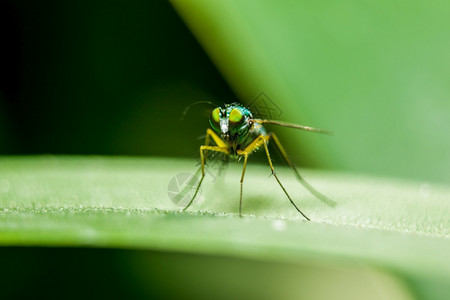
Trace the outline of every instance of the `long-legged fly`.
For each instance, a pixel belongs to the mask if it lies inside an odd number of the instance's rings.
[[[267,132],[262,124],[271,124],[314,132],[321,133],[327,133],[327,131],[311,127],[271,120],[261,119],[255,119],[249,109],[237,103],[227,104],[223,107],[216,107],[212,112],[210,116],[210,123],[211,127],[206,130],[205,144],[200,147],[201,169],[202,175],[195,192],[191,200],[184,209],[185,210],[192,204],[200,188],[205,176],[205,165],[208,151],[218,152],[237,160],[244,158],[244,163],[240,183],[239,215],[241,215],[242,209],[242,199],[244,178],[247,164],[248,156],[260,148],[264,148],[272,174],[291,203],[295,208],[305,219],[310,220],[296,205],[279,179],[274,169],[268,147],[268,142],[272,140],[280,152],[283,158],[295,173],[296,177],[303,186],[316,197],[327,205],[334,206],[335,202],[331,200],[316,190],[307,182],[302,177],[295,166],[289,158],[284,148],[281,144],[277,136],[272,132]]]

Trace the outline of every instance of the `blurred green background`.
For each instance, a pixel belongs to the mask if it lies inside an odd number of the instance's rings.
[[[183,157],[194,160],[208,121],[207,107],[195,106],[181,123],[180,115],[190,103],[207,100],[220,104],[238,100],[248,105],[262,92],[280,108],[282,120],[332,130],[335,134],[330,137],[277,128],[295,162],[302,166],[349,171],[447,184],[450,179],[450,140],[447,136],[450,126],[450,43],[447,35],[450,24],[450,3],[444,0],[420,1],[277,1],[173,1],[174,8],[166,1],[41,1],[1,0],[0,5],[0,155],[47,154],[129,155]],[[3,257],[13,257],[13,263],[2,275],[19,285],[9,284],[11,295],[27,296],[32,294],[16,294],[18,287],[36,280],[45,283],[61,273],[71,280],[99,270],[91,280],[81,283],[87,288],[101,277],[104,287],[126,285],[123,289],[112,290],[111,295],[127,294],[132,290],[143,297],[164,295],[164,286],[139,287],[133,282],[105,276],[109,274],[138,273],[138,278],[152,278],[160,273],[161,266],[153,267],[136,262],[131,267],[124,259],[142,262],[148,258],[159,261],[161,254],[143,251],[145,258],[130,250],[101,250],[104,254],[86,249],[2,248]],[[71,260],[88,262],[84,271],[35,262],[50,262],[54,258],[64,264]],[[205,265],[223,267],[229,264],[222,257]],[[273,266],[264,266],[259,273],[268,275],[274,270]],[[227,270],[228,274],[239,272],[239,261]],[[29,280],[21,283],[18,278],[24,274],[32,274]],[[173,257],[168,254],[163,267],[168,268]],[[170,287],[170,273],[161,281]],[[155,271],[150,276],[137,266]],[[283,265],[279,274],[290,274]],[[192,257],[187,256],[176,261],[190,261]],[[8,277],[17,269],[20,275]]]
[[[204,114],[186,118],[186,122],[180,123],[181,112],[192,102],[202,100],[228,102],[237,98],[169,2],[163,1],[32,1],[0,0],[0,155],[51,154],[140,155],[182,156],[193,159],[198,154],[199,136],[203,135],[208,122]],[[153,262],[161,260],[161,254],[150,251],[68,248],[7,248],[0,248],[4,264],[0,271],[1,299],[36,298],[142,298],[168,298],[180,292],[170,287],[170,283],[184,282],[171,272],[175,255],[166,254],[167,259],[155,265],[143,264],[148,259]],[[194,269],[187,272],[185,278],[199,273]]]
[[[327,137],[276,127],[298,165],[447,183],[450,179],[450,140],[445,136],[450,127],[450,45],[448,41],[449,5],[446,0],[381,2],[339,1],[312,2],[270,1],[172,1],[185,23],[169,3],[141,1],[44,1],[40,2],[3,0],[1,4],[0,15],[2,42],[0,62],[0,154],[97,154],[179,156],[193,158],[206,128],[209,107],[195,106],[182,123],[179,116],[190,103],[206,100],[220,104],[238,101],[248,105],[262,92],[281,109],[277,119],[333,130],[335,136]]]
[[[438,181],[448,183],[450,179],[450,140],[446,135],[450,128],[450,46],[448,35],[450,24],[450,3],[446,0],[420,1],[298,1],[233,1],[209,1],[205,0],[183,1],[174,0],[175,5],[240,98],[248,101],[262,89],[274,100],[283,111],[282,119],[331,130],[335,133],[332,138],[280,129],[285,140],[297,151],[290,151],[301,164],[311,166],[422,180]]]
[[[0,28],[2,39],[0,57],[0,154],[93,154],[178,156],[193,157],[200,142],[197,138],[204,133],[208,120],[203,114],[190,116],[181,124],[180,117],[184,109],[191,103],[201,100],[224,102],[234,101],[236,97],[188,29],[169,3],[162,1],[7,1],[0,1]]]

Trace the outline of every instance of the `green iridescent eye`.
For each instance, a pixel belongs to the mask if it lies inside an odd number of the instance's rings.
[[[220,112],[219,108],[215,108],[217,109],[214,109],[211,115],[212,119],[216,122],[219,123],[220,121]]]
[[[217,131],[220,131],[220,110],[219,108],[215,108],[212,112],[210,118],[210,124],[213,129]]]
[[[243,120],[243,115],[241,111],[239,109],[235,108],[230,112],[229,118],[229,122],[234,123],[238,123]]]
[[[246,119],[244,116],[244,111],[238,108],[235,108],[230,111],[228,118],[229,122],[229,128],[230,132],[235,133],[239,133],[239,134],[244,131],[247,127],[245,123]]]

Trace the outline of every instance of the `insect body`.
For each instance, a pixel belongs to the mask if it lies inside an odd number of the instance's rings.
[[[272,139],[280,151],[284,159],[294,171],[298,180],[315,196],[320,200],[329,205],[334,206],[335,202],[329,199],[315,189],[303,179],[294,165],[288,157],[277,136],[273,133],[268,133],[263,126],[264,123],[277,125],[321,133],[326,133],[326,131],[310,127],[270,120],[258,119],[254,119],[250,110],[236,103],[231,104],[226,104],[224,108],[218,107],[213,110],[210,117],[210,124],[212,129],[208,128],[206,132],[205,144],[200,147],[201,166],[202,176],[199,182],[195,193],[189,203],[184,209],[186,210],[192,203],[196,196],[205,176],[205,163],[206,157],[205,152],[210,151],[219,152],[229,156],[235,159],[244,159],[244,164],[240,182],[240,191],[239,214],[241,216],[243,185],[248,156],[252,153],[262,147],[264,148],[272,173],[278,183],[291,203],[296,209],[305,219],[310,220],[297,206],[293,201],[276,174],[273,166],[268,148],[268,142]],[[210,144],[212,140],[215,144]]]

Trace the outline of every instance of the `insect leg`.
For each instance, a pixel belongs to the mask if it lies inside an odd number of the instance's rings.
[[[297,178],[302,185],[312,194],[317,198],[326,204],[330,206],[335,206],[336,202],[330,199],[324,195],[319,192],[314,188],[306,181],[303,178],[299,173],[294,164],[292,163],[287,154],[276,135],[273,133],[271,133],[271,136],[275,143],[277,147],[280,151],[284,159],[288,165],[292,168],[295,173]]]
[[[239,216],[243,216],[241,215],[242,207],[242,203],[243,185],[244,177],[246,169],[247,161],[248,157],[248,153],[244,151],[238,151],[242,153],[239,155],[243,155],[244,157],[244,164],[242,173],[240,181],[240,193]]]
[[[278,177],[274,171],[273,165],[271,159],[267,144],[267,140],[271,137],[270,135],[266,138],[262,137],[264,136],[259,136],[263,139],[264,143],[264,146],[267,158],[273,175],[284,192],[288,198],[291,203],[296,209],[306,220],[310,221],[310,220],[297,206],[293,201],[288,193],[282,184]]]
[[[211,129],[209,127],[206,132],[205,145],[208,146],[210,141],[209,138],[211,137],[218,147],[224,148],[228,148],[226,143]]]
[[[186,210],[193,202],[197,195],[205,176],[205,167],[204,169],[205,163],[205,158],[204,151],[206,150],[220,152],[227,153],[228,155],[228,150],[229,149],[216,146],[206,146],[204,145],[200,147],[201,163],[202,176],[198,184],[195,192],[192,198],[188,204],[183,210]]]
[[[202,176],[198,184],[195,192],[192,198],[188,204],[183,210],[186,210],[193,202],[193,201],[197,195],[205,176],[205,172],[204,168],[205,164],[205,158],[204,151],[209,150],[229,154],[228,148],[226,144],[222,140],[221,138],[210,129],[208,128],[206,132],[205,145],[204,145],[200,147],[201,165]],[[212,138],[217,145],[218,146],[209,146],[210,138],[211,136]]]
[[[195,173],[196,174],[192,175],[184,186],[183,188],[173,199],[174,202],[179,203],[187,194],[190,190],[195,181],[195,180],[200,172],[201,172],[201,167],[199,167]]]
[[[251,119],[252,122],[262,124],[266,123],[267,124],[272,124],[281,126],[286,127],[304,130],[307,131],[325,134],[331,135],[331,132],[322,129],[310,127],[311,126],[305,126],[296,124],[281,122],[281,121],[262,119]]]
[[[242,198],[242,189],[243,181],[247,160],[248,155],[257,149],[261,146],[264,145],[265,150],[271,170],[273,175],[291,203],[296,209],[305,219],[310,220],[296,205],[293,201],[276,174],[274,170],[270,155],[268,148],[267,143],[271,136],[269,135],[259,135],[255,140],[248,145],[243,151],[238,151],[238,154],[245,157],[243,173],[241,179],[241,186],[240,209],[241,212]]]
[[[243,185],[244,177],[246,169],[248,157],[251,153],[260,147],[264,141],[264,137],[261,135],[255,139],[243,150],[238,150],[237,153],[239,155],[244,156],[244,164],[240,182],[240,195],[239,216],[243,216],[241,215],[242,207],[242,203]]]

